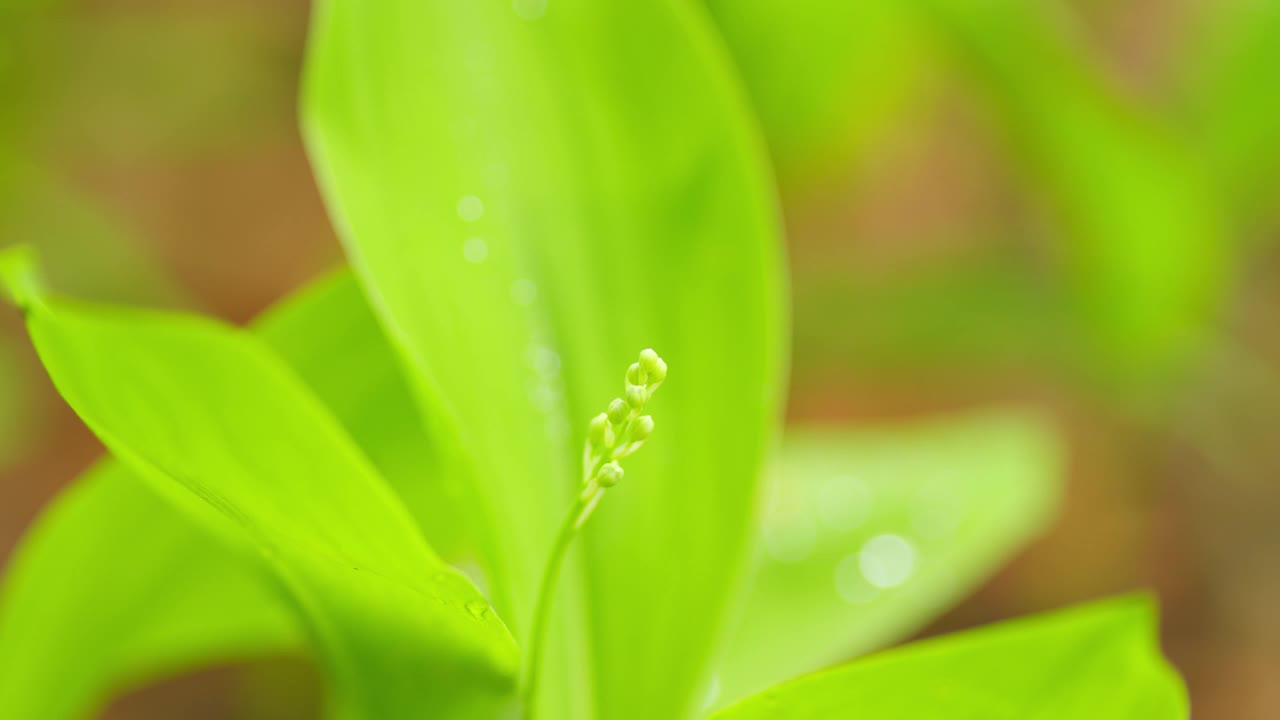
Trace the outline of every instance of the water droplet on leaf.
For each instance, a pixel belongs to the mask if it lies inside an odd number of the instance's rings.
[[[457,212],[460,218],[467,222],[473,222],[480,219],[483,215],[484,211],[484,207],[482,201],[477,197],[469,195],[463,197],[458,201],[457,208]]]
[[[872,538],[864,544],[858,555],[861,572],[871,584],[879,588],[892,588],[905,583],[913,574],[915,570],[917,554],[914,546],[905,538],[894,534],[883,534]]]
[[[845,557],[837,564],[834,575],[834,583],[837,594],[848,603],[858,605],[870,603],[880,596],[880,591],[869,583],[863,574],[860,565],[860,556],[855,553]]]
[[[537,289],[535,284],[531,280],[522,278],[515,281],[511,288],[511,295],[514,302],[519,305],[524,306],[532,305],[536,299],[537,293]]]
[[[463,254],[465,259],[470,262],[476,264],[484,262],[488,256],[488,249],[487,244],[482,238],[470,238],[463,244]]]
[[[547,0],[513,0],[513,7],[517,15],[522,18],[528,20],[536,20],[544,15],[547,7]]]
[[[471,615],[478,619],[483,619],[487,616],[489,609],[487,603],[479,599],[474,599],[466,603],[466,608]]]

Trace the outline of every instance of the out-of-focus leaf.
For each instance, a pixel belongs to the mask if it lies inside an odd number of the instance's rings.
[[[1074,288],[1092,362],[1102,361],[1109,375],[1126,381],[1164,379],[1196,347],[1220,306],[1231,257],[1221,214],[1207,177],[1166,126],[1110,89],[1083,50],[1069,42],[1041,5],[1010,0],[976,3],[965,0],[918,0],[969,76],[988,94],[996,114],[1013,143],[1012,149],[1062,224],[1062,259]]]
[[[1280,76],[1280,4],[1270,0],[1225,0],[1203,6],[1205,16],[1197,19],[1196,27],[1201,29],[1200,47],[1187,55],[1188,99],[1192,133],[1214,171],[1221,194],[1237,209],[1249,215],[1261,212],[1274,212],[1274,194],[1280,187],[1280,163],[1274,150],[1280,145],[1280,93],[1274,92],[1274,79]]]
[[[765,527],[765,550],[744,616],[719,675],[720,702],[731,702],[790,678],[891,642],[912,632],[968,593],[1049,521],[1058,491],[1060,452],[1052,432],[1031,416],[1011,413],[989,413],[899,428],[797,430],[788,434],[773,472],[774,488]]]
[[[924,57],[912,6],[897,0],[865,0],[837,3],[820,0],[708,0],[707,4],[751,95],[777,167],[785,179],[821,175],[844,170],[855,153],[867,144],[912,97],[921,82]]]
[[[43,120],[64,144],[76,147],[79,154],[101,157],[109,162],[120,156],[135,157],[160,152],[170,156],[250,140],[272,131],[287,131],[291,117],[291,95],[297,67],[283,59],[295,53],[289,24],[296,21],[273,4],[226,5],[198,13],[162,12],[96,13],[88,18],[67,18],[60,30],[60,42],[73,44],[77,51],[64,57],[59,79],[41,111]]]
[[[808,272],[804,284],[795,288],[796,323],[795,332],[796,378],[812,374],[814,367],[870,367],[881,373],[924,366],[955,372],[957,368],[1033,362],[1050,363],[1060,356],[1064,340],[1058,331],[1061,309],[1052,295],[1028,275],[1028,268],[1001,260],[949,258],[944,262],[899,273],[886,273]]]
[[[186,667],[300,649],[304,643],[296,621],[258,573],[155,494],[114,459],[91,471],[48,510],[24,543],[7,575],[0,607],[0,717],[78,718],[113,690]],[[445,488],[432,476],[429,448],[397,359],[350,273],[344,272],[313,284],[269,312],[256,325],[257,333],[291,366],[325,404],[397,490],[433,545],[460,556],[456,519],[443,516],[436,494]]]
[[[496,606],[520,636],[529,623],[540,567],[579,478],[580,447],[587,421],[622,390],[621,373],[642,347],[652,346],[667,359],[672,372],[654,407],[658,435],[628,463],[628,482],[611,492],[587,528],[581,570],[570,567],[560,589],[542,696],[544,717],[679,718],[691,713],[724,629],[724,607],[739,586],[762,457],[776,422],[782,361],[781,260],[765,161],[742,98],[698,8],[685,3],[516,2],[422,3],[403,0],[377,4],[331,0],[320,5],[309,63],[304,116],[314,163],[352,261],[396,340],[416,369],[433,434],[457,441],[461,456],[448,459],[482,508]]]
[[[1131,597],[1100,602],[913,644],[782,685],[716,714],[712,720],[824,720],[835,717],[898,718],[952,720],[956,718],[1064,720],[1184,720],[1190,715],[1182,681],[1159,654],[1154,606],[1144,597]]]
[[[50,267],[50,283],[66,292],[107,301],[172,307],[185,303],[181,291],[166,275],[157,258],[151,255],[90,197],[76,190],[30,163],[23,163],[16,168],[21,183],[8,198],[0,217],[0,235],[11,238],[33,238],[30,243]]]
[[[79,305],[46,298],[20,265],[5,278],[24,311],[32,340],[61,394],[110,449],[159,492],[235,547],[249,549],[301,615],[334,684],[337,717],[479,717],[491,714],[510,689],[517,654],[505,628],[467,579],[437,559],[391,490],[324,407],[273,353],[246,333],[198,318]]]
[[[43,514],[8,566],[0,604],[0,717],[57,720],[86,717],[115,690],[194,666],[295,650],[303,644],[301,633],[267,581],[240,558],[193,525],[118,462],[106,462],[84,476]]]

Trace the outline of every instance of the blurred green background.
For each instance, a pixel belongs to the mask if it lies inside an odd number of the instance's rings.
[[[1155,587],[1164,604],[1166,650],[1188,680],[1198,717],[1280,718],[1280,385],[1280,3],[1273,0],[983,0],[706,0],[758,114],[777,171],[791,264],[794,348],[789,421],[866,424],[996,404],[1030,405],[1051,414],[1067,439],[1070,472],[1065,507],[1053,529],[976,594],[925,632],[930,634],[1142,586]],[[341,259],[297,135],[296,95],[309,11],[307,2],[234,0],[10,0],[0,11],[0,245],[27,241],[41,251],[55,287],[84,297],[193,308],[240,322]],[[97,444],[48,386],[14,313],[0,313],[0,557],[6,556],[42,505],[99,453]],[[255,694],[230,681],[243,669],[202,672],[120,699],[111,718],[227,718],[264,695],[281,704],[258,715],[311,717],[314,679],[306,668],[283,664],[247,671],[276,690]]]

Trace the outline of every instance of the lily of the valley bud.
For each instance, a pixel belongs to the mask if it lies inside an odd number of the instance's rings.
[[[642,386],[646,384],[646,374],[639,363],[634,363],[629,366],[626,377],[626,381],[628,385]]]
[[[655,425],[652,416],[647,415],[639,417],[635,420],[631,428],[631,438],[633,442],[640,442],[648,439],[653,432]]]
[[[632,408],[638,410],[643,407],[648,398],[648,394],[644,387],[636,385],[628,385],[626,389],[626,402]]]
[[[647,373],[652,372],[661,360],[658,354],[651,348],[648,348],[640,352],[638,365]]]
[[[624,473],[623,468],[616,462],[609,462],[602,466],[599,472],[598,477],[599,484],[604,488],[612,487],[622,480]]]
[[[655,387],[666,379],[667,371],[667,365],[660,357],[653,368],[647,371],[647,378],[651,387]]]
[[[641,352],[639,360],[639,366],[644,375],[647,382],[651,387],[655,387],[666,379],[667,365],[658,354],[651,349],[647,349]]]
[[[630,405],[624,400],[619,398],[612,401],[609,406],[607,412],[607,416],[609,421],[616,426],[623,424],[626,420],[630,413]]]
[[[637,451],[653,433],[655,424],[652,416],[639,414],[666,376],[666,365],[651,348],[640,353],[639,361],[629,366],[625,375],[625,398],[613,399],[605,413],[598,414],[589,421],[583,459],[583,481],[574,504],[562,523],[547,562],[535,607],[527,670],[521,681],[521,699],[525,708],[536,707],[536,693],[543,646],[550,612],[552,592],[565,556],[573,539],[588,520],[607,489],[616,486],[624,477],[624,470],[618,461]]]
[[[588,433],[588,441],[592,448],[604,448],[612,446],[614,437],[607,414],[601,413],[593,418],[589,424]]]

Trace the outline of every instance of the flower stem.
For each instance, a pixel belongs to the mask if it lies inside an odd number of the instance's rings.
[[[561,523],[542,575],[528,647],[526,671],[521,690],[521,700],[527,720],[534,720],[536,713],[536,699],[542,656],[556,588],[565,557],[580,529],[592,511],[603,489],[597,485],[591,485],[580,493]]]
[[[652,416],[640,415],[645,405],[665,379],[667,371],[665,362],[650,348],[640,352],[639,362],[634,363],[627,369],[625,398],[613,399],[607,411],[596,416],[590,421],[583,456],[583,481],[573,504],[561,524],[546,562],[537,597],[519,693],[525,716],[529,720],[535,719],[541,666],[555,592],[564,561],[575,538],[594,510],[606,489],[615,486],[625,475],[618,461],[629,456],[643,445],[655,428]]]

